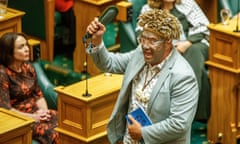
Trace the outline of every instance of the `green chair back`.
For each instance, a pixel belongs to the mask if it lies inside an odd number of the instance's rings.
[[[8,2],[8,6],[11,8],[18,9],[16,10],[24,11],[26,14],[23,16],[22,21],[22,31],[27,34],[30,35],[38,37],[44,40],[45,40],[45,21],[44,0],[9,0]]]
[[[223,8],[229,9],[231,12],[232,16],[233,16],[240,12],[239,10],[240,6],[240,1],[238,0],[219,0],[218,3],[219,1],[218,5],[219,3],[218,8],[218,17],[219,23],[221,19],[220,18],[220,10]]]

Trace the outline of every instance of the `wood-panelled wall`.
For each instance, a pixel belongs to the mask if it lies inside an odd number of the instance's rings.
[[[196,1],[200,6],[203,10],[206,15],[211,23],[217,23],[218,14],[217,10],[218,6],[218,0],[196,0]]]

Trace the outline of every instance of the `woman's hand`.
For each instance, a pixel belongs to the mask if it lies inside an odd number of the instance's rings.
[[[46,109],[45,111],[45,109],[41,109],[37,111],[34,113],[30,113],[22,112],[16,109],[12,108],[11,107],[11,111],[21,114],[21,115],[33,118],[36,122],[45,121],[50,121],[51,117],[51,113],[50,111]]]
[[[189,41],[178,41],[180,42],[176,42],[174,45],[174,46],[177,50],[179,52],[182,54],[186,52],[185,51],[193,44]]]
[[[33,115],[35,115],[34,118],[36,121],[46,121],[46,122],[50,121],[51,117],[51,115],[49,110],[39,110]]]

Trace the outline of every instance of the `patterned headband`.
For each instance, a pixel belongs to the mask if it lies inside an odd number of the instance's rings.
[[[148,11],[147,11],[142,14],[139,16],[139,20],[138,22],[139,26],[143,27],[143,31],[144,30],[150,31],[156,34],[162,38],[167,39],[179,39],[181,34],[181,25],[177,18],[171,14],[165,11],[158,9],[153,9]]]

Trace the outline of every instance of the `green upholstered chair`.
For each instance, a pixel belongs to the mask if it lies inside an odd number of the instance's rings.
[[[56,86],[61,85],[66,86],[80,81],[86,79],[86,77],[89,77],[90,75],[83,72],[82,73],[74,72],[72,68],[72,63],[70,60],[65,57],[60,56],[56,56],[54,61],[52,62],[41,60],[40,59],[38,63],[39,63],[43,69],[43,70],[51,83]]]
[[[8,5],[11,9],[12,8],[23,11],[26,13],[22,18],[22,29],[24,33],[41,38],[41,39],[45,39],[45,31],[46,27],[45,25],[44,6],[44,2],[41,0],[34,1],[28,0],[20,0],[22,1],[16,0],[9,0]]]
[[[25,13],[25,14],[22,18],[22,30],[24,33],[41,41],[41,45],[42,51],[41,58],[51,61],[53,60],[54,46],[54,40],[55,36],[59,36],[57,32],[55,26],[59,26],[56,22],[60,23],[61,21],[59,14],[54,14],[56,13],[54,5],[54,0],[9,0],[7,5],[11,8],[26,12]],[[56,30],[56,35],[55,33]]]
[[[234,16],[235,15],[239,12],[240,4],[240,2],[237,0],[219,0],[218,3],[219,1],[218,10],[219,13],[221,9],[224,8],[229,9],[230,10],[232,15]]]
[[[41,65],[38,61],[34,61],[36,62],[33,62],[33,65],[36,71],[37,75],[38,82],[45,98],[47,102],[48,107],[49,109],[53,109],[57,110],[57,101],[58,95],[54,90],[55,85],[54,85],[50,82],[43,69]]]
[[[148,0],[129,0],[132,4],[133,12],[131,21],[125,22],[119,22],[119,30],[120,48],[120,52],[127,52],[131,50],[136,48],[137,47],[137,43],[135,30],[137,21],[137,18],[140,13],[142,7],[146,2]]]

